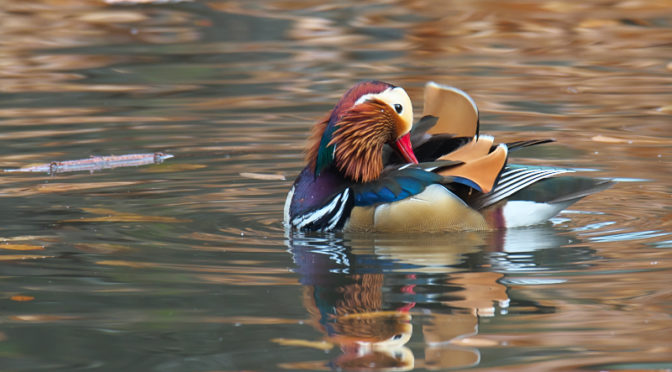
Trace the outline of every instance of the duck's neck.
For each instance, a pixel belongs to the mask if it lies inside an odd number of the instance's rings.
[[[317,176],[327,167],[333,164],[334,162],[335,149],[336,145],[331,142],[333,134],[335,130],[335,126],[329,124],[324,130],[318,145],[317,153],[315,159],[315,176]]]

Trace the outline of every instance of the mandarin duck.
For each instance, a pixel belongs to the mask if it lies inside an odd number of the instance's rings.
[[[507,164],[509,153],[513,150],[554,141],[550,139],[520,141],[495,145],[493,136],[479,135],[479,112],[474,100],[461,90],[431,82],[426,85],[423,117],[413,127],[413,111],[410,98],[403,88],[379,81],[363,81],[348,90],[325,118],[314,126],[306,151],[307,165],[296,179],[287,196],[284,211],[284,223],[291,228],[306,231],[428,232],[471,230],[489,230],[538,224],[544,222],[583,197],[611,186],[612,181],[558,174],[575,172],[571,169]]]

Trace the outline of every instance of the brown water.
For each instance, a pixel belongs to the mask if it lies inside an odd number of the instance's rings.
[[[3,2],[0,12],[0,169],[101,155],[163,151],[176,156],[161,165],[53,175],[4,173],[0,178],[0,370],[220,371],[247,370],[440,370],[444,369],[565,370],[672,369],[672,4],[668,1],[409,1],[374,4],[347,0],[327,6],[320,1],[225,1],[142,4],[97,1],[45,0]],[[286,234],[281,223],[284,195],[303,164],[301,150],[309,129],[356,80],[376,78],[406,87],[420,112],[423,84],[430,79],[469,91],[481,109],[482,132],[493,134],[501,141],[553,137],[559,142],[516,154],[515,162],[591,169],[591,176],[620,179],[616,187],[581,201],[547,225],[501,232],[413,236]],[[352,343],[365,338],[375,344],[355,351]]]

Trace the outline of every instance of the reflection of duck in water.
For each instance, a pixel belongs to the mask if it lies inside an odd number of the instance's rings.
[[[320,365],[345,370],[377,370],[400,371],[412,369],[414,365],[413,353],[404,345],[410,340],[412,333],[411,316],[407,311],[415,305],[403,300],[391,302],[385,300],[383,292],[412,293],[412,286],[404,285],[394,289],[384,285],[385,276],[377,265],[369,266],[364,262],[371,256],[355,256],[349,250],[329,247],[319,248],[298,244],[292,247],[292,252],[303,287],[303,303],[309,314],[311,325],[322,333],[326,342],[339,347],[342,353],[328,362]],[[316,368],[321,363],[314,363],[304,366],[310,369]],[[279,342],[287,345],[287,340]],[[300,368],[298,364],[291,368]]]
[[[382,296],[383,274],[366,274],[346,275],[340,274],[339,283],[332,287],[322,286],[304,286],[304,303],[316,325],[324,331],[330,339],[346,347],[362,345],[376,345],[382,347],[398,347],[406,343],[410,337],[410,317],[403,307],[398,311],[383,311]]]
[[[409,341],[412,333],[411,316],[404,309],[388,311],[383,310],[382,292],[383,288],[383,274],[338,275],[340,283],[333,287],[319,286],[304,286],[304,304],[310,315],[312,324],[326,335],[326,340],[339,345],[343,354],[332,361],[333,366],[344,369],[393,370],[405,370],[413,367],[413,355],[404,345]]]
[[[341,353],[333,357],[330,362],[295,363],[286,367],[292,369],[318,369],[327,367],[346,370],[408,370],[420,365],[430,369],[475,365],[481,358],[477,349],[451,344],[454,339],[475,334],[479,315],[494,315],[494,306],[506,307],[506,288],[497,282],[502,275],[488,272],[478,273],[440,273],[437,266],[424,273],[413,254],[405,259],[404,254],[413,252],[387,241],[384,250],[402,264],[406,273],[394,273],[393,262],[376,254],[375,242],[367,249],[363,240],[358,240],[356,250],[342,245],[347,242],[335,240],[317,241],[297,239],[292,242],[291,251],[303,289],[303,303],[310,316],[310,324],[322,333],[326,342],[340,348]],[[411,311],[421,316],[420,326],[425,343],[425,358],[418,363],[413,353],[406,345],[412,336]],[[448,255],[441,259],[447,264],[455,264],[460,261],[459,247],[455,250],[447,249]],[[300,344],[281,340],[284,345],[302,346]],[[413,265],[419,271],[408,273]],[[446,249],[451,244],[443,242]],[[465,252],[474,252],[473,247]]]
[[[309,315],[309,323],[323,335],[324,342],[293,340],[275,340],[281,344],[297,347],[301,346],[340,351],[328,361],[297,363],[283,366],[289,369],[402,370],[417,367],[439,370],[477,365],[480,360],[479,346],[490,346],[489,339],[478,336],[479,319],[506,315],[511,305],[519,312],[553,312],[553,307],[544,306],[518,292],[518,298],[510,299],[505,283],[509,280],[503,273],[490,271],[495,267],[502,271],[528,270],[534,266],[533,258],[538,257],[538,270],[550,265],[584,265],[592,259],[594,253],[577,244],[576,238],[547,226],[540,226],[533,229],[507,230],[500,237],[499,232],[416,236],[364,234],[349,234],[343,237],[319,234],[310,236],[293,232],[289,237],[288,244],[302,287],[302,302]],[[408,344],[414,330],[417,341],[411,349]],[[545,257],[555,257],[550,263]]]

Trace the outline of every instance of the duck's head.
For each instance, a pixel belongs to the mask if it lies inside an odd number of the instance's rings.
[[[333,165],[348,178],[357,182],[368,182],[378,179],[383,169],[382,150],[384,145],[389,144],[408,162],[417,163],[410,141],[410,133],[413,123],[413,112],[410,98],[403,88],[379,81],[365,81],[357,84],[344,94],[326,119],[316,125],[307,153],[307,159],[317,175],[327,166]]]

